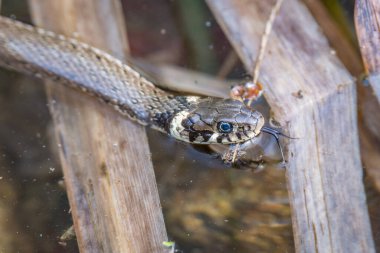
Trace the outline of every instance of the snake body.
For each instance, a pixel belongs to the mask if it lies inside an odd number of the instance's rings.
[[[211,98],[205,98],[194,96],[175,96],[156,87],[129,66],[112,56],[98,49],[74,39],[63,36],[4,17],[0,17],[0,66],[35,76],[39,78],[52,80],[56,83],[64,84],[94,96],[111,106],[121,113],[143,125],[148,126],[174,137],[179,140],[192,143],[207,144],[219,143],[228,144],[244,142],[257,136],[264,124],[264,119],[260,112],[251,109],[239,101],[229,99]]]

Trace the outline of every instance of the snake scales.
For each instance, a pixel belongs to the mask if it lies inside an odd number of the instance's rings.
[[[230,144],[244,142],[256,137],[264,128],[264,119],[260,112],[253,110],[237,100],[214,98],[203,98],[195,96],[175,96],[158,88],[130,67],[114,57],[100,50],[73,39],[69,38],[4,17],[0,17],[0,66],[33,75],[38,78],[47,79],[81,90],[86,93],[97,97],[104,102],[112,106],[119,112],[140,123],[166,133],[182,141],[201,144],[210,144],[217,143]]]

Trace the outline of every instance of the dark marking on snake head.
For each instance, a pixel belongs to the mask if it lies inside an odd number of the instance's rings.
[[[194,123],[188,118],[184,119],[181,123],[181,124],[184,128],[188,130],[192,128],[191,127]]]
[[[154,116],[153,120],[155,125],[156,125],[168,132],[170,131],[170,122],[173,116],[174,115],[166,112],[162,112],[164,113],[156,113]]]
[[[199,114],[196,114],[192,115],[189,117],[188,118],[191,123],[194,124],[198,121],[202,119],[201,118]]]
[[[214,132],[210,131],[205,130],[207,131],[202,131],[201,134],[204,140],[204,142],[208,142],[209,140],[213,134],[213,133]]]
[[[218,136],[216,140],[218,144],[219,143],[222,143],[222,141],[224,137],[221,135],[219,136]]]
[[[198,138],[199,134],[200,133],[196,132],[190,131],[189,134],[189,141],[192,142],[193,142]]]

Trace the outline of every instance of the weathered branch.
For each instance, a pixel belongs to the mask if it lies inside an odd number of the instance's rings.
[[[355,22],[358,39],[363,60],[364,64],[367,74],[369,74],[368,79],[379,102],[380,100],[380,2],[372,0],[357,0],[355,6]]]
[[[259,81],[264,84],[266,97],[274,112],[277,119],[288,129],[289,135],[300,139],[289,141],[287,175],[292,211],[296,248],[298,252],[374,252],[374,248],[362,180],[362,172],[360,160],[356,109],[356,94],[354,80],[332,52],[326,40],[306,8],[298,0],[286,0],[274,24],[260,73]],[[246,0],[241,1],[223,0],[208,0],[209,5],[248,70],[253,70],[260,39],[274,1]]]
[[[94,99],[65,88],[47,84],[50,108],[55,124],[57,138],[60,148],[60,156],[64,174],[79,246],[81,252],[162,252],[166,250],[162,244],[167,238],[146,136],[143,127],[127,120]],[[123,59],[128,48],[126,34],[118,0],[79,1],[75,0],[68,1],[29,0],[34,20],[37,25],[71,36],[76,36]]]
[[[379,26],[380,6],[379,1],[363,0],[357,0],[355,7],[355,19],[357,34],[364,64],[368,77],[369,86],[363,85],[359,85],[359,101],[361,112],[361,140],[363,161],[369,176],[373,181],[378,190],[380,190],[380,148],[379,144],[380,138],[380,89],[380,30]]]

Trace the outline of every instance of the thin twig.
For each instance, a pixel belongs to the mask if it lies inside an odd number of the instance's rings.
[[[275,18],[276,17],[279,10],[283,1],[284,0],[277,0],[277,1],[274,7],[272,8],[271,13],[265,28],[264,33],[262,37],[260,45],[259,52],[256,59],[255,66],[253,72],[253,82],[255,85],[258,81],[259,73],[262,60],[263,60],[265,51],[269,37],[270,33],[272,29]],[[254,99],[250,99],[246,105],[250,106]]]

